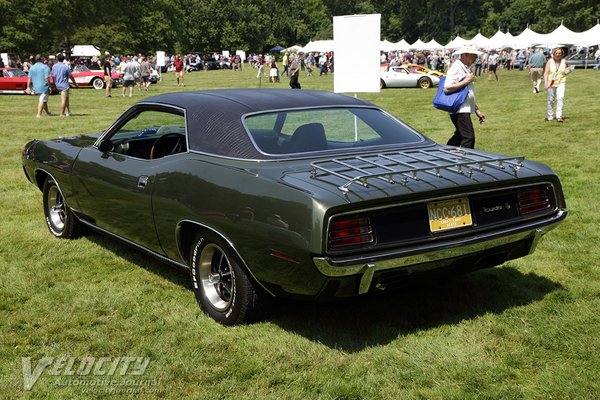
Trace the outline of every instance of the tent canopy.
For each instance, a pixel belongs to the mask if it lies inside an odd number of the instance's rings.
[[[95,56],[97,57],[101,55],[101,54],[100,50],[96,47],[92,45],[76,45],[71,49],[72,56],[79,57],[91,57]]]

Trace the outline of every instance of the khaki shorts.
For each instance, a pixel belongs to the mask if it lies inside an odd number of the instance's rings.
[[[60,91],[61,99],[62,100],[68,99],[69,94],[69,90],[68,88]]]
[[[112,80],[110,76],[106,75],[104,77],[105,82],[107,86],[107,87],[111,87],[112,83],[111,85]]]
[[[47,103],[48,101],[48,93],[43,93],[38,95],[39,99],[39,103]]]
[[[531,68],[529,72],[530,79],[533,81],[538,81],[536,80],[541,79],[543,71],[543,68]]]

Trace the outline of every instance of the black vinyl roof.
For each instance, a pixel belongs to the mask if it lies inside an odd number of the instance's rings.
[[[368,102],[344,95],[321,91],[309,90],[275,89],[224,89],[216,90],[177,92],[159,95],[142,100],[137,104],[161,104],[180,107],[186,110],[186,114],[189,146],[191,150],[222,156],[249,159],[265,159],[274,158],[265,155],[256,149],[242,123],[242,118],[245,114],[265,111],[286,109],[341,106],[358,106],[377,107]]]

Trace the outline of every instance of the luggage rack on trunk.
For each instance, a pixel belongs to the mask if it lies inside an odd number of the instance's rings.
[[[488,168],[515,176],[522,165],[524,157],[516,156],[509,156],[495,157],[475,150],[462,148],[438,148],[426,150],[398,151],[360,156],[352,156],[312,162],[311,177],[316,178],[328,176],[335,176],[347,182],[337,187],[344,193],[348,192],[351,185],[357,183],[364,187],[369,187],[369,179],[379,179],[391,184],[397,183],[399,177],[402,184],[407,185],[410,180],[425,180],[423,175],[432,175],[436,177],[451,180],[448,176],[443,176],[442,172],[463,176],[473,179],[474,172],[484,172]]]

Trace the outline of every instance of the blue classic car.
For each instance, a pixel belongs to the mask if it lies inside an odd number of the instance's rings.
[[[274,298],[328,299],[361,295],[371,291],[386,290],[409,277],[439,271],[454,274],[497,265],[533,252],[539,238],[566,217],[566,205],[558,177],[545,165],[519,157],[439,145],[380,108],[360,99],[325,92],[266,89],[240,89],[171,93],[143,99],[129,109],[103,132],[27,143],[22,152],[25,176],[41,190],[46,221],[51,234],[61,238],[77,238],[87,227],[123,241],[170,264],[188,269],[199,306],[211,317],[228,326],[262,318]]]

